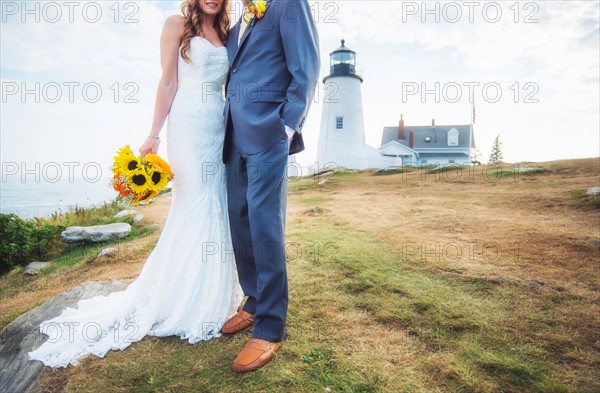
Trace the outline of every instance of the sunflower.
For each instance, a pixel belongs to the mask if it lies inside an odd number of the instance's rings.
[[[169,174],[158,170],[151,170],[150,176],[151,182],[152,183],[148,186],[153,190],[159,191],[166,187],[167,184],[170,179],[170,178]]]
[[[135,206],[143,202],[147,202],[152,198],[158,194],[158,191],[154,190],[148,190],[144,192],[139,194],[131,201],[131,205]]]
[[[127,182],[135,194],[142,194],[151,189],[152,180],[144,168],[141,167],[126,174]]]
[[[154,170],[158,170],[166,174],[171,175],[171,169],[168,163],[162,159],[162,158],[155,154],[151,153],[150,153],[145,156],[144,160],[152,166],[154,167]]]
[[[118,150],[117,154],[114,158],[113,172],[120,172],[128,176],[129,176],[132,171],[136,171],[137,169],[141,169],[142,165],[140,158],[135,156],[131,150],[130,145],[126,145]]]
[[[129,145],[125,145],[117,151],[112,168],[114,176],[111,182],[113,189],[118,192],[120,196],[127,197],[132,205],[137,205],[140,203],[147,202],[159,193],[174,176],[168,163],[156,154],[149,153],[144,157],[134,155]]]

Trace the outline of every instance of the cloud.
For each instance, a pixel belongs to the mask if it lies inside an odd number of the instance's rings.
[[[159,51],[158,45],[160,33],[166,14],[152,2],[122,2],[86,1],[73,2],[76,6],[64,6],[70,2],[51,2],[58,5],[57,12],[43,11],[47,3],[41,2],[20,3],[16,2],[18,9],[16,14],[4,15],[6,21],[2,26],[2,55],[1,66],[3,71],[13,71],[25,75],[45,75],[52,78],[63,79],[79,79],[116,73],[130,66],[142,74],[150,72],[156,74]],[[32,14],[24,13],[23,7],[39,11]]]
[[[402,110],[414,124],[428,124],[430,117],[439,117],[442,122],[468,122],[468,105],[459,106],[449,103],[436,104],[430,100],[424,103],[401,102],[399,98],[403,82],[426,82],[430,88],[436,82],[496,82],[503,86],[503,100],[495,104],[478,97],[478,140],[483,151],[487,151],[497,132],[505,137],[506,158],[510,160],[547,159],[598,155],[599,59],[598,2],[477,2],[470,22],[466,2],[452,2],[340,1],[335,3],[337,23],[319,23],[321,40],[331,42],[324,56],[334,49],[334,41],[343,37],[358,54],[358,60],[366,71],[363,87],[368,139],[374,145],[379,139],[382,117],[388,125],[395,124]],[[538,90],[534,97],[540,100],[538,104],[524,104],[522,99],[534,90],[523,88],[528,81],[534,83]],[[456,14],[449,13],[456,4],[461,8],[462,18],[456,23],[449,22]],[[542,149],[537,148],[541,137],[554,142]],[[492,24],[495,9],[500,9],[502,17]],[[568,143],[557,142],[565,138],[565,129],[569,129]],[[520,104],[514,104],[513,96],[518,92]],[[456,113],[464,113],[458,121]],[[378,82],[376,90],[370,86]]]
[[[383,125],[395,124],[401,112],[414,124],[427,124],[433,116],[441,122],[468,122],[470,105],[400,102],[401,83],[405,81],[473,81],[501,83],[506,90],[516,82],[522,87],[525,82],[535,82],[539,87],[539,104],[526,105],[507,102],[496,104],[478,100],[478,141],[484,154],[496,133],[501,133],[505,141],[505,157],[510,160],[537,158],[547,159],[598,154],[598,109],[599,41],[598,2],[527,2],[534,7],[519,3],[519,23],[514,23],[514,2],[481,2],[475,10],[473,23],[469,22],[465,2],[455,2],[462,7],[463,16],[458,23],[450,23],[440,14],[440,23],[435,23],[435,15],[425,13],[421,2],[371,1],[324,1],[312,2],[321,41],[322,73],[327,74],[328,53],[337,48],[342,37],[356,52],[365,72],[363,95],[368,142],[377,146]],[[75,103],[34,103],[28,96],[25,104],[14,98],[2,108],[2,159],[55,160],[59,158],[108,162],[118,145],[141,143],[150,126],[156,85],[160,76],[159,37],[166,16],[178,12],[179,2],[119,2],[77,2],[72,24],[66,15],[54,24],[43,18],[37,24],[29,14],[24,24],[20,14],[10,15],[3,11],[0,60],[3,82],[34,83],[94,82],[100,85],[104,94],[100,102],[92,105],[81,98],[81,89]],[[322,103],[313,104],[305,129],[306,152],[298,157],[302,163],[314,162]],[[496,23],[486,21],[481,10],[491,3],[500,5],[503,17]],[[94,24],[82,17],[82,9],[97,6],[101,7],[102,17]],[[124,88],[126,82],[136,83],[138,104],[125,104],[122,99],[129,91]],[[452,17],[449,2],[425,2],[428,9],[438,8]],[[531,12],[538,23],[522,23]],[[119,102],[114,102],[114,84],[118,82]],[[535,147],[543,135],[545,139],[543,152]],[[567,129],[571,135],[567,144],[560,141]],[[38,3],[42,8],[48,2],[27,2],[29,8]],[[133,23],[124,23],[128,15]]]
[[[2,133],[2,160],[16,162],[98,162],[106,169],[117,147],[130,142],[135,149],[142,142],[150,127],[156,86],[160,77],[159,38],[163,24],[174,2],[168,2],[169,7],[159,7],[156,2],[78,2],[70,20],[67,7],[62,8],[63,16],[55,23],[43,12],[44,2],[28,2],[27,7],[32,10],[39,6],[39,22],[35,21],[35,15],[25,15],[26,21],[22,23],[22,9],[15,15],[4,16],[7,21],[2,24],[1,63],[3,92],[17,85],[18,92],[4,96],[1,124]],[[102,17],[93,23],[80,12],[87,7],[91,10],[98,6]],[[52,97],[60,97],[53,103]],[[26,3],[16,2],[19,7]],[[99,91],[98,102],[94,101]]]

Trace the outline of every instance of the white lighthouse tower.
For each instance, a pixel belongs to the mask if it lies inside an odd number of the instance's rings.
[[[341,47],[330,54],[330,74],[323,79],[324,89],[324,100],[318,148],[317,159],[320,168],[331,167],[344,167],[350,169],[362,169],[379,167],[382,155],[374,148],[366,145],[365,140],[361,87],[363,78],[356,73],[356,53],[345,46],[345,40],[341,40]]]

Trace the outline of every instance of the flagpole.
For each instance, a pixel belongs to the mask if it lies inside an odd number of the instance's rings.
[[[470,117],[471,123],[470,131],[469,144],[469,154],[473,157],[472,161],[475,157],[474,158],[473,146],[473,141],[474,135],[473,126],[475,122],[475,101],[473,97]]]

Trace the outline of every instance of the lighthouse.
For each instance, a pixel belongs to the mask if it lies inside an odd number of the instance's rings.
[[[341,39],[341,47],[330,53],[330,62],[329,75],[323,79],[324,89],[322,118],[321,123],[317,156],[317,161],[320,168],[330,167],[354,169],[362,169],[379,167],[382,155],[374,148],[365,144],[365,131],[362,102],[361,85],[364,79],[356,73],[356,52],[345,46],[345,40]]]

